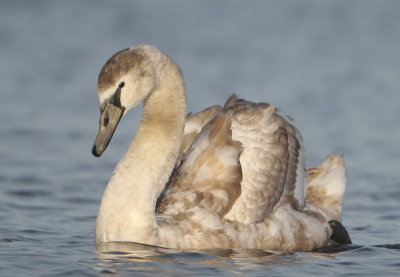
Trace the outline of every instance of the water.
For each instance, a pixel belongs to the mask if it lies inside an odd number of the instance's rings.
[[[400,2],[395,1],[234,1],[11,1],[0,2],[0,82],[1,86],[0,117],[0,276],[128,276],[133,275],[222,276],[243,275],[248,276],[371,275],[397,276],[400,269],[400,169],[400,108]],[[348,166],[349,184],[345,199],[343,222],[348,229],[355,246],[309,253],[274,253],[258,250],[237,250],[178,251],[133,244],[111,244],[104,248],[98,248],[93,241],[95,219],[102,193],[114,166],[124,153],[140,118],[140,109],[132,112],[120,125],[108,149],[100,159],[93,158],[90,151],[97,130],[98,110],[96,90],[97,74],[107,58],[120,49],[143,43],[154,44],[172,56],[182,67],[187,84],[189,110],[196,111],[217,103],[222,104],[232,92],[254,101],[267,101],[281,108],[283,113],[291,115],[304,137],[308,166],[316,166],[330,151],[344,154]]]

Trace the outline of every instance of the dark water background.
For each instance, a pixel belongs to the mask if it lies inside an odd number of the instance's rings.
[[[298,276],[321,275],[398,276],[400,266],[400,0],[316,1],[94,1],[82,0],[62,1],[0,0],[0,276],[104,276],[117,275],[240,276]],[[316,166],[328,153],[337,152],[344,154],[348,168],[349,184],[344,203],[343,220],[356,247],[309,253],[272,254],[259,250],[232,250],[178,251],[131,244],[110,244],[107,249],[96,247],[93,240],[95,219],[102,193],[114,167],[127,148],[140,119],[140,108],[132,112],[120,125],[108,149],[101,159],[94,158],[90,152],[98,125],[98,107],[96,89],[97,75],[103,64],[114,52],[132,45],[154,44],[174,58],[182,67],[187,85],[189,110],[197,111],[213,104],[222,104],[232,92],[250,100],[270,102],[295,118],[295,125],[301,130],[307,151],[307,166]]]

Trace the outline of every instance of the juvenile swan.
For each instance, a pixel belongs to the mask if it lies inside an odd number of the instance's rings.
[[[98,80],[98,87],[100,106],[100,126],[92,151],[95,156],[100,156],[106,148],[120,119],[131,109],[143,102],[143,116],[135,137],[125,155],[115,169],[102,198],[96,224],[96,242],[128,241],[174,248],[255,248],[286,251],[307,251],[327,245],[331,237],[341,230],[345,231],[340,223],[344,193],[347,181],[343,157],[335,154],[328,156],[319,167],[305,170],[303,149],[299,132],[283,117],[277,114],[277,108],[265,103],[256,104],[231,96],[224,106],[213,106],[195,114],[187,114],[184,80],[179,66],[169,57],[153,46],[141,45],[120,51],[110,58],[101,70]],[[350,240],[345,232],[344,244]]]

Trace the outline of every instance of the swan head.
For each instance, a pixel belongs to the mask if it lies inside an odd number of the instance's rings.
[[[98,90],[100,106],[100,117],[98,133],[92,149],[92,154],[98,157],[104,152],[108,145],[121,118],[125,115],[128,110],[132,109],[144,101],[149,94],[154,90],[157,85],[156,77],[157,65],[156,59],[160,59],[162,55],[158,49],[152,46],[143,45],[134,47],[120,51],[113,55],[106,63],[101,70],[98,79]]]

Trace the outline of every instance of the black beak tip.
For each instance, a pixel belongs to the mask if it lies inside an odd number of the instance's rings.
[[[100,157],[102,153],[99,153],[97,150],[97,149],[96,145],[93,145],[92,150],[92,154],[97,157]]]

